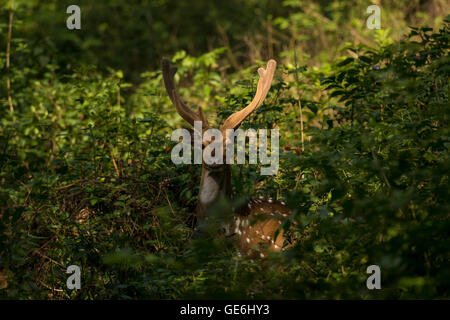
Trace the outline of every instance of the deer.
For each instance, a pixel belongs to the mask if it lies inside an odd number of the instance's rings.
[[[291,245],[280,226],[283,220],[289,217],[292,212],[284,202],[265,197],[249,198],[244,204],[232,209],[232,220],[225,229],[232,230],[237,239],[239,254],[253,258],[264,258],[270,252],[278,252]],[[206,218],[209,212],[220,199],[233,200],[233,195],[230,164],[224,162],[207,164],[203,159],[198,200],[196,211],[197,224]],[[258,68],[259,78],[255,95],[250,104],[241,110],[230,115],[223,123],[219,130],[224,133],[229,129],[237,129],[245,119],[261,106],[269,91],[276,67],[276,61],[270,58],[265,69]],[[201,106],[196,112],[187,106],[180,97],[175,86],[174,77],[177,70],[177,66],[171,66],[168,59],[162,59],[162,70],[164,85],[168,95],[177,112],[187,123],[193,127],[195,121],[201,121],[203,131],[211,128]],[[211,142],[203,139],[202,144],[203,149]],[[225,140],[227,135],[223,134]]]

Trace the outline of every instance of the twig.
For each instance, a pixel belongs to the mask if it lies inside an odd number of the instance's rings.
[[[111,158],[116,172],[116,173],[118,177],[122,176],[120,175],[120,171],[115,160],[112,149],[110,151]]]
[[[171,211],[174,216],[175,214],[170,201],[166,190],[165,191],[165,196],[168,203]]]
[[[310,9],[305,7],[303,10],[305,13],[320,20],[322,23],[326,24],[330,23],[330,19],[329,19],[318,12],[310,10]],[[349,25],[348,24],[347,29],[349,29],[351,34],[356,38],[363,44],[370,47],[371,46],[371,42],[365,38],[355,29]]]
[[[269,57],[272,58],[274,53],[273,46],[273,41],[272,22],[272,17],[270,16],[268,17],[267,26],[268,31],[267,29],[268,39],[267,37],[268,45],[268,49]]]
[[[229,60],[232,66],[237,70],[241,69],[240,68],[238,63],[235,57],[232,52],[231,47],[228,36],[226,31],[221,25],[217,24],[217,29],[222,38],[227,49],[226,53]]]
[[[34,251],[33,250],[33,254],[37,254],[41,256],[41,257],[46,259],[62,268],[64,271],[65,269],[65,268],[62,264],[55,260],[42,253],[39,251],[42,247],[41,248]]]
[[[385,174],[380,167],[380,173],[386,184],[389,190],[390,191],[392,190],[391,185]],[[378,158],[377,158],[375,153],[373,149],[371,151],[373,158],[376,162],[378,162]]]
[[[11,8],[9,17],[8,34],[7,42],[6,55],[6,62],[7,80],[8,102],[10,109],[11,112],[14,112],[14,107],[12,101],[11,89],[10,70],[10,62],[11,46],[12,32],[12,28],[14,16],[14,0],[12,0],[11,4]]]
[[[316,271],[306,263],[305,262],[301,263],[306,267],[308,267],[306,268],[312,272],[317,275],[318,274],[317,271]]]
[[[72,187],[73,186],[83,182],[88,181],[88,179],[81,179],[79,180],[78,180],[72,183],[66,185],[55,187],[55,189],[60,190],[61,190]]]
[[[39,283],[45,287],[47,289],[53,291],[59,292],[63,292],[65,290],[53,288],[43,282],[42,280],[38,279],[37,279]]]
[[[297,64],[296,53],[296,43],[295,41],[294,48],[294,63],[295,71],[296,87],[298,99],[297,98],[300,115],[300,125],[301,137],[302,149],[302,153],[304,150],[304,134],[303,119],[302,108],[300,98],[300,94],[299,81]]]

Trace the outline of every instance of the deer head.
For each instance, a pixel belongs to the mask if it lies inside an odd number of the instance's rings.
[[[275,233],[281,223],[281,219],[285,218],[290,211],[281,203],[268,199],[251,199],[239,212],[234,212],[236,217],[231,229],[241,238],[241,252],[247,252],[249,248],[261,245],[261,240],[266,247],[278,251],[283,245],[284,239],[282,231],[276,240],[274,237]],[[231,171],[229,165],[222,161],[218,163],[207,163],[203,160],[199,197],[197,208],[197,219],[203,219],[208,210],[222,197],[232,199]],[[271,59],[267,64],[267,68],[258,68],[259,79],[255,96],[249,105],[239,111],[234,113],[227,118],[219,129],[224,140],[221,144],[225,147],[228,141],[227,129],[237,129],[243,121],[251,115],[263,102],[269,91],[276,67],[276,61]],[[202,122],[202,130],[201,134],[203,138],[203,132],[211,128],[201,107],[199,107],[197,112],[186,106],[181,99],[176,89],[174,81],[174,76],[177,70],[176,66],[170,66],[168,59],[163,59],[162,64],[163,77],[166,90],[179,115],[193,127],[196,121]],[[202,138],[203,149],[213,142]],[[251,222],[251,218],[264,215],[268,216],[264,219],[257,219]],[[260,256],[265,254],[259,251]]]

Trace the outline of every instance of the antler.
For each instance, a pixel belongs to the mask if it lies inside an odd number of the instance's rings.
[[[250,104],[242,110],[235,113],[228,117],[223,124],[221,128],[222,132],[228,129],[234,129],[238,127],[242,122],[247,117],[262,104],[270,88],[273,77],[276,67],[276,61],[272,59],[268,61],[266,69],[262,68],[259,68],[258,71],[260,78],[257,85],[257,90],[255,96]]]
[[[166,90],[172,102],[175,106],[177,111],[181,117],[185,120],[192,126],[194,126],[194,121],[202,121],[204,130],[208,129],[209,125],[201,107],[200,106],[198,110],[198,114],[184,104],[181,100],[176,90],[174,80],[174,76],[177,70],[176,66],[171,67],[168,59],[163,59],[162,62],[163,77]]]

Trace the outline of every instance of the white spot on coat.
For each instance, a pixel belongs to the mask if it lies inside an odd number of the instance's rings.
[[[240,234],[239,228],[240,224],[240,218],[238,217],[235,222],[235,231],[233,232],[238,233]]]

